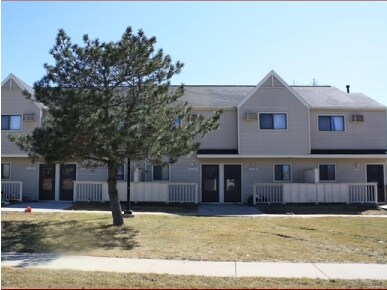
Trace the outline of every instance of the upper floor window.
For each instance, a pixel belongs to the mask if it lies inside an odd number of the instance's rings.
[[[1,179],[10,179],[10,163],[1,163]]]
[[[2,115],[1,118],[1,129],[4,130],[21,130],[21,122],[22,118],[21,115]]]
[[[175,127],[179,127],[182,126],[182,120],[180,118],[176,117],[174,121],[174,123]]]
[[[262,130],[286,130],[287,128],[287,115],[284,113],[260,113],[259,116],[259,128]]]
[[[319,177],[320,181],[335,181],[336,179],[335,173],[336,169],[336,168],[335,164],[320,164],[319,167]]]
[[[344,116],[318,116],[318,127],[319,131],[343,131],[345,130],[344,121]]]
[[[167,165],[154,165],[153,168],[153,180],[162,181],[168,181],[169,179],[169,164],[165,164]]]
[[[291,168],[289,164],[275,164],[274,167],[274,180],[277,181],[290,181],[291,179]]]

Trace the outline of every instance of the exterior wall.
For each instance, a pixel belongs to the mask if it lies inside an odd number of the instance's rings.
[[[359,183],[366,182],[366,164],[384,164],[385,168],[385,180],[387,180],[387,160],[383,159],[326,159],[301,159],[279,158],[273,159],[200,159],[200,164],[242,164],[242,199],[245,204],[250,196],[253,195],[253,187],[254,183],[305,183],[304,171],[310,169],[319,167],[319,164],[336,164],[336,181],[332,182],[326,180],[326,183]],[[282,182],[274,181],[274,164],[291,164],[291,182]],[[199,177],[199,193],[201,193],[200,175]],[[359,163],[360,168],[355,167],[356,163]]]
[[[269,87],[266,81],[241,107],[239,114],[240,145],[239,154],[278,154],[282,155],[293,154],[309,154],[309,136],[308,113],[308,108],[297,99],[288,89],[281,85]],[[243,116],[245,112],[268,113],[287,113],[287,130],[259,130],[259,116],[254,120],[244,120]],[[279,81],[274,81],[275,85]]]
[[[237,122],[237,109],[233,110],[224,110],[222,115],[219,121],[220,127],[216,130],[211,132],[203,139],[198,138],[197,141],[201,142],[200,149],[238,149]],[[206,117],[212,116],[213,112],[208,110],[204,111],[195,111],[192,113],[200,114]]]
[[[311,144],[311,149],[387,149],[387,128],[386,111],[350,111],[328,110],[311,110],[310,120]],[[343,115],[345,120],[345,131],[318,131],[318,115]],[[351,114],[360,114],[364,115],[364,122],[351,122]]]
[[[23,115],[23,113],[35,113],[36,117],[36,120],[32,122],[30,121],[27,122],[22,120],[22,131],[2,130],[1,137],[2,155],[7,154],[19,154],[26,155],[26,153],[18,148],[14,143],[10,142],[7,136],[10,133],[16,136],[22,134],[28,134],[32,132],[34,128],[40,126],[40,109],[31,101],[26,99],[22,93],[22,89],[16,85],[16,83],[10,80],[2,86],[1,93],[1,107],[2,115]]]
[[[38,200],[39,174],[39,164],[37,163],[31,164],[30,158],[21,158],[2,158],[1,163],[10,163],[11,171],[11,177],[10,181],[23,181],[23,199],[32,200]]]

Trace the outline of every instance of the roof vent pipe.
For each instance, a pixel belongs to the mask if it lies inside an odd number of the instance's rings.
[[[347,93],[350,93],[350,85],[346,85]]]

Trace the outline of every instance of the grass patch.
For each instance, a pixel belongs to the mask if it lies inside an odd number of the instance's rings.
[[[303,262],[344,262],[387,263],[387,218],[368,217],[280,218],[263,217],[258,218],[204,217],[182,216],[156,216],[140,215],[127,220],[123,227],[112,227],[110,215],[86,213],[40,213],[2,212],[2,251],[45,253],[61,253],[118,257],[232,261],[280,261]]]
[[[186,288],[190,289],[195,288],[230,288],[234,289],[247,288],[311,288],[380,288],[384,289],[387,288],[387,281],[365,280],[337,280],[303,279],[265,278],[240,278],[222,277],[184,276],[153,274],[135,274],[96,272],[90,272],[63,270],[29,269],[2,267],[1,284],[3,288],[149,288]]]
[[[284,204],[260,204],[255,206],[260,210],[266,214],[288,214],[292,215],[307,214],[327,214],[352,215],[387,215],[387,211],[380,208],[376,205],[349,204]]]

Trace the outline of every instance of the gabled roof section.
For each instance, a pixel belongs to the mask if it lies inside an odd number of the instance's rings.
[[[309,105],[311,109],[352,109],[367,110],[365,109],[374,110],[386,110],[385,106],[372,99],[361,93],[348,93],[344,92],[333,86],[291,86]]]
[[[195,109],[236,109],[239,103],[254,87],[250,85],[242,86],[244,85],[184,85],[184,95],[180,98],[179,98],[178,102],[186,102]],[[172,86],[170,90],[175,90],[177,86]]]
[[[309,108],[309,104],[294,90],[273,70],[271,70],[255,87],[255,88],[248,93],[241,101],[238,105],[238,109],[239,108],[249,99],[256,93],[258,89],[268,87],[283,87],[290,91],[305,107]]]
[[[2,81],[2,87],[10,80],[11,80],[17,84],[22,90],[26,90],[27,91],[31,94],[35,93],[34,92],[33,88],[20,79],[15,76],[15,75],[11,73],[11,75],[10,73],[6,79]]]
[[[2,81],[1,86],[3,87],[8,81],[12,80],[20,89],[24,91],[24,90],[31,94],[32,96],[34,95],[34,91],[33,88],[20,79],[15,76],[15,75],[11,73]],[[32,100],[33,103],[40,109],[44,108],[44,106],[42,103]]]

